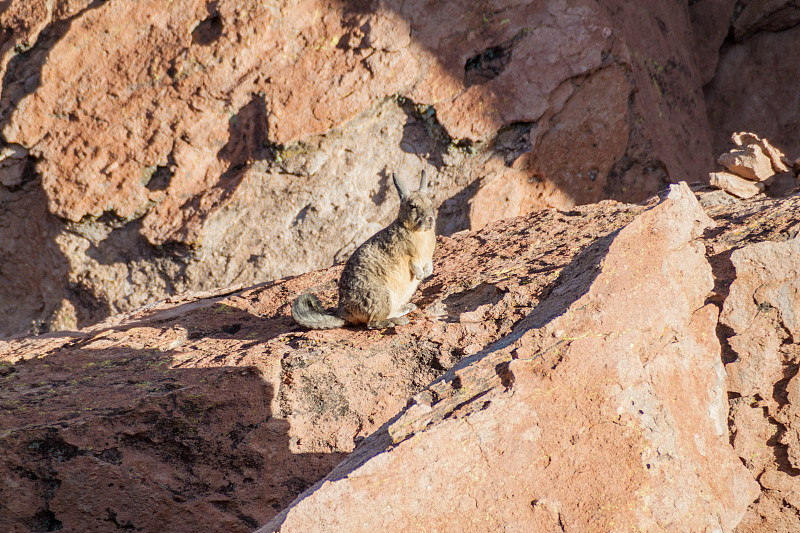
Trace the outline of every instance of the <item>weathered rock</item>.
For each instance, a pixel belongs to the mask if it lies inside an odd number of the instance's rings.
[[[718,188],[740,198],[750,198],[764,191],[764,184],[760,182],[754,182],[728,172],[714,172],[709,174],[710,180],[710,185]]]
[[[169,3],[133,0],[111,2],[14,0],[0,16],[4,30],[0,122],[5,142],[15,142],[29,153],[22,180],[43,188],[47,207],[30,215],[44,219],[49,212],[65,220],[54,242],[59,255],[43,271],[69,267],[46,304],[28,302],[2,320],[3,333],[58,328],[61,301],[69,301],[81,326],[182,291],[275,279],[332,264],[393,215],[393,198],[386,176],[396,170],[412,178],[424,166],[435,183],[443,234],[479,226],[508,212],[520,215],[545,206],[564,208],[608,198],[640,200],[662,188],[674,176],[700,182],[710,168],[709,136],[694,60],[687,12],[657,3],[582,0],[510,3],[365,1],[343,7],[320,0],[287,3],[181,0]],[[51,248],[54,240],[15,242],[12,235],[25,231],[24,221],[0,230],[0,240],[16,253],[28,246]],[[37,271],[18,270],[21,285],[44,284]],[[8,220],[26,218],[14,210]]]
[[[0,530],[64,528],[105,531],[156,524],[156,514],[169,525],[159,530],[246,530],[272,518],[302,491],[324,477],[361,438],[377,431],[431,380],[467,356],[491,352],[506,357],[509,350],[534,347],[537,343],[516,335],[538,317],[556,315],[579,297],[567,287],[599,288],[596,265],[611,237],[587,249],[587,244],[625,225],[645,208],[606,202],[562,213],[548,210],[489,225],[480,232],[440,238],[433,279],[425,281],[414,301],[421,307],[408,327],[382,333],[351,329],[296,333],[286,311],[289,302],[300,291],[313,290],[327,302],[335,302],[337,267],[231,294],[199,294],[163,302],[85,330],[0,342],[0,437],[4,452],[0,467]],[[794,402],[786,401],[794,375],[787,375],[772,388],[776,397],[732,396],[729,425],[734,449],[763,489],[737,528],[738,533],[792,531],[800,527],[791,503],[795,473],[789,459]],[[800,197],[739,201],[720,191],[700,190],[699,199],[718,225],[702,234],[716,284],[707,301],[723,306],[737,272],[730,260],[731,250],[762,241],[781,242],[792,238],[800,224]],[[559,433],[550,437],[569,449],[610,428],[598,425],[580,434],[582,415],[565,419],[577,403],[544,409],[545,415],[561,407]],[[418,395],[412,410],[443,407],[453,402],[453,379],[446,379]],[[529,508],[541,528],[557,527],[560,509],[552,499],[542,498]],[[787,337],[779,348],[786,372],[800,359],[799,346]],[[726,364],[737,359],[728,339],[734,334],[725,324],[716,324]],[[684,270],[675,298],[707,276]],[[568,357],[541,375],[555,376],[579,363]],[[709,309],[701,304],[693,315],[677,324],[701,324]],[[483,397],[455,412],[450,421],[481,405]],[[570,345],[616,341],[613,335],[608,339],[574,339]],[[567,392],[548,389],[544,397],[553,402]],[[649,281],[642,277],[632,287],[642,291]],[[620,457],[629,458],[637,450],[621,448]],[[55,314],[68,318],[70,307],[62,306]],[[497,380],[496,369],[488,368],[487,380]],[[610,463],[608,469],[617,475],[620,463]],[[631,358],[634,353],[624,347],[617,352]],[[459,368],[463,384],[473,379]],[[695,387],[691,390],[714,390],[715,385]],[[405,432],[409,426],[400,424],[392,432]],[[658,276],[671,276],[675,269],[668,268]],[[538,308],[524,324],[518,321]],[[167,522],[180,516],[186,523]],[[713,332],[702,342],[713,343]],[[566,461],[568,450],[556,456]]]
[[[755,243],[731,253],[731,261],[736,271],[736,279],[731,286],[720,321],[730,328],[735,334],[727,340],[739,359],[727,365],[730,381],[730,390],[745,396],[758,396],[764,399],[771,398],[776,383],[784,378],[784,362],[780,349],[788,334],[793,338],[800,338],[800,324],[794,316],[800,317],[800,302],[795,295],[800,287],[800,240],[796,239],[782,243]]]
[[[25,166],[27,163],[27,152],[22,148],[15,145],[0,148],[0,184],[9,189],[13,189],[18,187],[24,182]]]
[[[420,307],[409,326],[383,332],[351,329],[299,333],[288,314],[288,305],[299,292],[311,289],[327,302],[335,298],[338,267],[225,295],[224,291],[176,298],[77,332],[57,333],[0,343],[0,512],[0,531],[56,528],[80,531],[114,531],[120,528],[166,531],[248,531],[271,518],[303,490],[326,475],[361,438],[377,430],[406,404],[407,399],[466,355],[475,354],[506,334],[537,302],[576,255],[599,236],[627,224],[642,207],[608,202],[566,214],[550,210],[490,225],[481,232],[439,239],[434,276],[422,285],[415,301]]]
[[[732,135],[732,140],[737,146],[744,147],[750,145],[756,145],[769,157],[772,167],[775,172],[785,172],[789,171],[788,160],[783,152],[771,145],[767,139],[763,139],[753,133],[745,132],[737,132]]]
[[[260,531],[383,530],[389,528],[449,531],[552,530],[557,523],[562,530],[666,529],[677,523],[687,530],[733,530],[759,489],[728,445],[724,377],[715,330],[717,310],[703,303],[713,283],[702,245],[695,240],[711,222],[685,184],[674,189],[664,203],[644,213],[612,239],[605,255],[597,250],[572,265],[571,277],[516,326],[513,334],[453,369],[418,396],[414,404],[360,446],[345,462]],[[659,306],[650,305],[652,294],[659,294]]]
[[[800,3],[795,0],[771,0],[755,1],[749,0],[742,3],[741,10],[737,12],[732,27],[735,38],[741,41],[758,32],[777,32],[791,28],[800,23]]]
[[[731,19],[734,13],[737,0],[697,0],[689,4],[689,10],[695,45],[695,51],[701,84],[706,86],[714,77],[719,59],[720,50],[730,30]]]
[[[740,149],[732,150],[719,155],[718,162],[725,167],[731,172],[744,178],[752,181],[761,182],[771,177],[775,174],[770,157],[758,146],[753,144],[749,144]]]
[[[796,340],[798,332],[797,267],[800,240],[792,238],[796,232],[798,199],[794,197],[778,204],[752,205],[749,216],[741,211],[735,216],[747,219],[749,228],[736,235],[728,234],[709,243],[709,250],[716,252],[712,261],[716,269],[720,294],[725,297],[719,326],[726,346],[725,360],[732,400],[730,422],[735,449],[762,487],[762,495],[749,509],[736,532],[796,531],[800,526],[796,511],[796,496],[800,491],[797,463],[797,395],[795,391],[800,350]],[[763,243],[758,236],[769,235],[772,241]],[[733,219],[726,215],[727,225]]]
[[[800,301],[797,296],[800,286],[800,238],[789,241],[754,243],[733,252],[730,259],[737,273],[724,306],[721,321],[734,334],[727,340],[736,359],[726,365],[730,382],[730,390],[742,395],[742,402],[760,402],[756,410],[743,406],[737,411],[732,411],[732,421],[737,428],[753,425],[762,428],[755,433],[739,435],[739,428],[734,442],[739,453],[767,491],[792,505],[800,491],[800,443],[798,439],[800,399],[797,374],[800,352],[793,340],[800,338]],[[745,520],[745,524],[755,524],[765,519],[774,525],[783,511],[770,498],[754,503],[749,512],[753,517]],[[780,454],[777,459],[764,448],[765,437]],[[743,525],[738,531],[759,531],[755,525]],[[789,530],[800,527],[796,514]]]

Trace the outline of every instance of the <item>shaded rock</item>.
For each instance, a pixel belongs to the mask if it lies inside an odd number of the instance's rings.
[[[778,32],[759,32],[740,42],[731,43],[721,54],[715,78],[705,87],[706,104],[712,135],[712,148],[714,153],[721,153],[728,150],[729,137],[733,132],[742,131],[758,132],[760,136],[771,140],[794,158],[800,153],[800,127],[794,118],[800,109],[800,94],[785,89],[795,86],[800,74],[800,64],[794,60],[800,53],[800,27],[796,26]],[[760,9],[764,2],[752,2],[753,9]]]
[[[711,81],[715,75],[721,48],[730,30],[730,25],[737,1],[733,0],[697,0],[689,4],[689,10],[695,45],[695,52],[701,84],[705,85]]]
[[[742,3],[741,11],[737,13],[732,25],[732,29],[737,40],[744,40],[758,32],[779,32],[793,27],[800,23],[800,3],[795,0],[777,0],[755,1],[749,0]]]
[[[726,172],[713,172],[709,174],[711,186],[716,187],[740,198],[750,198],[764,191],[764,184],[745,179],[737,175]]]
[[[528,530],[559,524],[561,529],[662,528],[677,523],[690,530],[732,530],[759,490],[728,444],[724,376],[715,334],[716,309],[703,303],[713,284],[702,246],[695,239],[712,224],[685,184],[674,188],[664,203],[641,215],[602,248],[572,266],[570,278],[515,327],[511,336],[460,364],[435,383],[398,417],[364,442],[346,461],[259,532],[341,529],[372,531],[392,527],[450,530],[496,530],[501,527]],[[660,294],[659,307],[648,305],[647,295]]]
[[[800,181],[793,171],[789,171],[776,174],[764,182],[766,193],[770,196],[776,197],[787,196],[797,191],[798,187],[800,187]]]
[[[25,167],[28,161],[27,155],[27,151],[17,145],[11,145],[0,148],[0,184],[9,189],[13,189],[18,187],[23,183],[25,172]]]

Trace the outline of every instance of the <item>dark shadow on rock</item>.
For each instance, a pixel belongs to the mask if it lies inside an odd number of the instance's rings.
[[[449,236],[460,231],[469,229],[469,217],[470,201],[480,187],[480,179],[474,181],[449,198],[443,201],[439,209],[436,224],[436,235]]]
[[[184,202],[181,207],[182,211],[191,213],[191,219],[184,226],[201,226],[203,221],[225,203],[233,194],[241,182],[251,163],[259,159],[274,159],[273,148],[268,142],[268,128],[266,104],[262,96],[253,94],[252,100],[228,120],[229,140],[217,153],[218,159],[228,162],[228,168],[210,188],[195,195]],[[206,201],[210,196],[211,202]]]
[[[22,490],[0,490],[0,531],[55,531],[114,531],[118,529],[173,532],[196,531],[249,532],[287,506],[296,496],[331,470],[345,455],[340,453],[291,453],[287,420],[272,417],[271,404],[275,392],[254,366],[189,367],[176,351],[151,348],[134,348],[99,336],[80,338],[44,356],[3,366],[0,378],[0,444],[4,451],[0,464],[0,478]],[[242,317],[227,315],[228,333],[222,327],[203,334],[223,336],[247,333],[247,325],[233,331]],[[149,327],[179,327],[180,318],[162,320],[155,312]],[[213,307],[196,312],[215,314]]]
[[[55,239],[65,225],[49,212],[47,197],[31,165],[27,165],[22,185],[11,190],[0,184],[0,337],[28,333],[39,333],[48,331],[48,323],[62,301],[71,298],[68,282],[69,263]]]
[[[445,129],[436,118],[435,109],[431,106],[420,106],[405,98],[399,98],[398,103],[407,118],[403,126],[403,134],[399,146],[404,152],[413,154],[426,160],[439,171],[444,165],[443,157],[447,152],[449,146],[453,141]]]
[[[461,292],[454,293],[444,299],[443,302],[446,307],[448,316],[444,321],[451,322],[460,322],[462,314],[474,311],[480,306],[487,304],[493,306],[502,300],[506,291],[491,283],[483,282],[475,287]]]
[[[282,334],[299,330],[299,326],[294,322],[289,313],[281,313],[274,317],[262,317],[222,302],[236,291],[218,291],[220,295],[188,301],[171,307],[148,310],[146,307],[137,314],[141,315],[127,321],[123,324],[100,329],[93,329],[90,334],[82,335],[67,346],[80,347],[88,343],[92,343],[96,337],[107,331],[125,331],[142,327],[147,327],[165,330],[175,328],[183,331],[182,342],[208,338],[250,340],[239,348],[244,350],[253,346],[265,343]],[[214,360],[224,361],[228,353],[220,353]]]

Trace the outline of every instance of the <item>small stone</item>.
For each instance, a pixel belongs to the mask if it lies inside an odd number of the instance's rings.
[[[773,169],[771,160],[758,145],[750,144],[743,148],[731,151],[723,154],[718,158],[718,162],[725,167],[731,172],[737,175],[752,181],[764,181],[770,177],[775,173]]]
[[[750,181],[737,175],[726,172],[716,172],[710,174],[710,182],[711,186],[718,188],[728,193],[740,198],[750,198],[764,191],[764,187],[763,183]]]
[[[758,136],[752,133],[746,132],[740,132],[732,134],[732,141],[738,146],[745,148],[750,145],[757,145],[769,158],[775,172],[785,172],[790,169],[784,161],[785,154],[770,144],[766,139],[762,139]]]

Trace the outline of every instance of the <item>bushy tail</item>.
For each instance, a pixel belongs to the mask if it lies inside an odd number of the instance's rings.
[[[303,327],[310,329],[330,329],[340,327],[346,324],[344,320],[336,316],[327,313],[320,301],[314,294],[307,293],[301,295],[293,302],[291,310],[292,316],[297,323]]]

